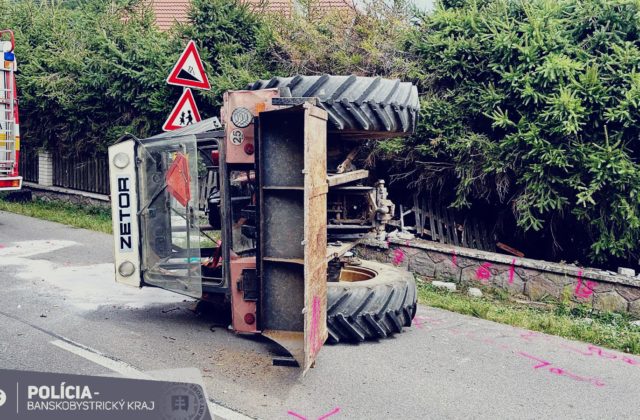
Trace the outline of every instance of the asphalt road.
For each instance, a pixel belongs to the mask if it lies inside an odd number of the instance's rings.
[[[219,324],[214,314],[195,312],[195,301],[158,289],[133,289],[113,283],[111,236],[2,212],[0,214],[0,368],[88,374],[134,374],[138,372],[195,367],[201,371],[209,397],[219,405],[251,417],[267,419],[308,418],[396,419],[459,418],[639,418],[640,414],[640,358],[609,350],[426,307],[419,308],[415,325],[393,339],[358,345],[324,346],[314,368],[303,379],[296,368],[271,366],[272,347],[266,340],[238,337]]]

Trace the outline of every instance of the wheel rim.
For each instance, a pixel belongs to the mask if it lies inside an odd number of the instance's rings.
[[[341,269],[339,279],[340,282],[354,282],[370,280],[376,277],[378,274],[377,272],[371,269],[359,266],[348,265]]]

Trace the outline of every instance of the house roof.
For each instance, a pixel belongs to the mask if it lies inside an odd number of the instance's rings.
[[[187,13],[191,3],[191,0],[149,0],[156,17],[156,23],[161,30],[168,30],[177,22],[183,23],[188,21]],[[283,13],[288,16],[292,10],[292,0],[241,0],[252,5],[255,9],[262,8],[267,11]],[[311,7],[316,11],[324,11],[340,9],[351,9],[355,6],[353,0],[314,0]]]
[[[324,11],[340,9],[354,9],[354,0],[316,0],[311,3],[311,7],[316,10],[320,10]]]
[[[245,3],[250,5],[254,10],[258,10],[262,9],[266,11],[273,12],[278,12],[283,13],[288,16],[291,12],[292,8],[292,0],[241,0]]]
[[[156,18],[156,23],[159,28],[163,30],[168,30],[177,22],[183,23],[187,21],[187,15],[191,2],[190,0],[150,0],[150,3]]]

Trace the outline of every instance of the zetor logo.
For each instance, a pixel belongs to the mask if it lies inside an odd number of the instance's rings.
[[[131,207],[130,178],[126,176],[121,176],[117,178],[117,185],[118,189],[117,193],[118,213],[117,217],[119,228],[119,245],[120,251],[132,251],[131,220]]]

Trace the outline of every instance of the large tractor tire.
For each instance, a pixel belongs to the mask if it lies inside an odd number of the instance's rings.
[[[267,80],[260,80],[246,87],[250,90],[255,90],[271,88],[281,88],[281,95],[295,97],[315,97],[319,99],[319,106],[328,111],[329,131],[338,131],[342,136],[360,138],[377,138],[401,136],[413,133],[418,122],[419,108],[419,100],[417,88],[411,83],[377,77],[337,76],[324,75],[318,76],[298,76],[292,77],[278,77]]]
[[[374,272],[374,276],[370,279],[357,281],[340,281],[328,283],[327,323],[328,333],[328,343],[334,344],[340,342],[359,342],[385,338],[397,333],[401,333],[404,327],[410,327],[417,308],[417,297],[415,281],[412,274],[404,270],[383,264],[369,261],[362,261],[362,265],[355,267],[358,271]]]

